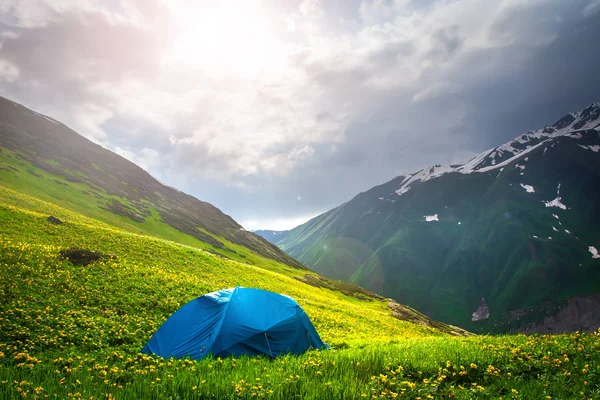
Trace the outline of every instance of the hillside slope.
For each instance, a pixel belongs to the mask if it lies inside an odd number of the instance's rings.
[[[0,399],[38,398],[113,399],[254,399],[258,398],[324,400],[367,398],[416,398],[495,399],[501,396],[515,398],[593,398],[598,390],[600,336],[592,335],[474,337],[448,325],[433,323],[409,308],[400,306],[350,285],[331,282],[301,270],[281,267],[279,273],[223,258],[198,249],[157,238],[130,233],[0,186],[0,357]],[[188,301],[207,292],[236,285],[258,287],[290,295],[300,303],[331,351],[310,351],[301,356],[261,357],[194,360],[167,360],[142,354],[139,350],[168,316]],[[84,265],[65,259],[64,253],[73,246],[104,253],[103,259]],[[51,213],[64,221],[58,226],[47,220]],[[306,283],[297,280],[308,280],[307,275],[318,280]]]
[[[237,222],[214,206],[161,183],[135,164],[86,139],[59,122],[28,109],[5,98],[0,98],[0,183],[50,201],[58,201],[64,206],[94,217],[135,230],[139,229],[165,238],[192,243],[192,237],[206,244],[214,251],[226,256],[238,259],[248,253],[245,248],[258,255],[299,268],[305,267],[262,238],[243,229]]]
[[[94,291],[92,282],[105,276],[110,282],[95,282],[104,288],[99,300],[93,302],[101,307],[109,307],[113,304],[121,304],[125,297],[141,301],[149,307],[147,312],[165,317],[164,310],[174,311],[181,305],[199,295],[224,288],[238,286],[256,287],[287,294],[296,298],[320,327],[320,332],[334,347],[345,341],[354,340],[344,332],[344,322],[334,321],[344,315],[352,319],[357,326],[364,323],[363,329],[355,330],[357,340],[363,337],[366,331],[379,330],[412,336],[449,334],[453,328],[447,326],[441,330],[431,327],[409,323],[393,318],[386,299],[350,285],[333,287],[334,283],[321,278],[323,285],[316,287],[306,280],[307,275],[321,281],[316,274],[292,268],[282,268],[277,272],[228,259],[195,248],[148,236],[129,233],[51,204],[0,186],[0,238],[4,247],[0,253],[11,269],[19,268],[20,262],[7,262],[34,255],[38,259],[31,265],[39,270],[28,272],[39,277],[46,273],[50,283],[54,274],[83,272],[81,286],[74,282],[71,288],[78,292],[88,292],[82,300],[86,302]],[[111,255],[103,261],[87,266],[74,266],[59,256],[60,249],[81,248]],[[59,298],[67,296],[43,285],[37,288],[49,295]],[[48,221],[48,215],[58,216],[64,223],[56,225]],[[9,287],[19,282],[3,281]],[[461,329],[456,329],[456,334],[462,334]],[[387,333],[381,340],[387,340]],[[50,298],[43,302],[53,302]]]
[[[519,328],[524,324],[535,324],[560,309],[569,296],[600,293],[600,261],[596,252],[600,245],[600,104],[594,103],[581,112],[568,114],[553,125],[521,135],[512,141],[485,152],[463,164],[448,166],[438,165],[396,178],[372,189],[292,230],[278,234],[284,239],[274,241],[277,245],[315,271],[332,278],[349,281],[414,307],[436,319],[479,331],[506,331]],[[593,329],[600,317],[596,311],[588,327],[580,316],[575,316],[572,329]],[[480,316],[472,315],[481,303]]]

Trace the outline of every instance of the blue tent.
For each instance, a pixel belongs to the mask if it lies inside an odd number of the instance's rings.
[[[190,357],[194,359],[201,359],[209,354],[218,357],[265,354],[274,357],[281,354],[300,354],[312,348],[325,349],[329,348],[321,339],[303,309],[291,297],[259,289],[236,287],[206,294],[191,301],[174,313],[157,331],[142,349],[142,353],[153,354],[166,358]]]

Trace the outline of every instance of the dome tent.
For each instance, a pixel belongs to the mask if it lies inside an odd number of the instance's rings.
[[[217,357],[265,354],[272,357],[285,353],[300,354],[312,348],[325,349],[329,348],[321,339],[303,309],[291,297],[259,289],[236,287],[206,294],[191,301],[180,308],[161,326],[143,348],[142,353],[153,354],[166,358],[174,358],[189,357],[193,359],[201,359],[210,354]]]

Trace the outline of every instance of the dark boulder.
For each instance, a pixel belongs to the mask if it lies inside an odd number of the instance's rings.
[[[51,223],[54,224],[58,225],[63,224],[63,221],[60,219],[51,215],[52,216],[49,216],[47,220]]]
[[[111,254],[104,254],[99,252],[86,249],[78,248],[71,248],[69,249],[64,249],[59,252],[60,257],[68,260],[72,263],[76,265],[82,265],[84,266],[105,259],[112,259],[117,258]]]

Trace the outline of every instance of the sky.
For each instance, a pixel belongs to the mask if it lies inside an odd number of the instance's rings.
[[[600,98],[600,0],[219,0],[3,0],[0,4],[0,95],[61,121],[79,133],[143,167],[162,182],[215,205],[249,229],[289,229],[393,177],[431,165],[460,162],[523,133],[552,123],[568,112],[579,110]]]

